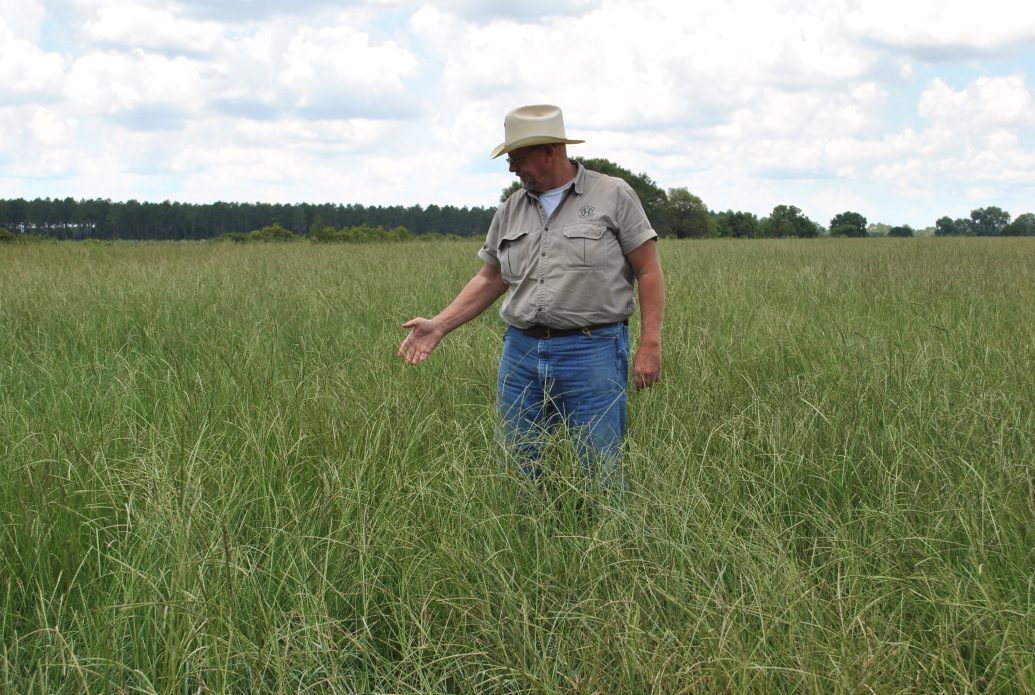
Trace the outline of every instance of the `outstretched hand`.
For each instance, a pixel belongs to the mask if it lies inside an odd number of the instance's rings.
[[[411,330],[400,346],[397,355],[411,365],[415,365],[425,360],[445,335],[437,326],[434,321],[417,317],[403,324],[403,328]]]

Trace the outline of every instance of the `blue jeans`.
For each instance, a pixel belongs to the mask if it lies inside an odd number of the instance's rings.
[[[506,331],[497,384],[500,414],[499,437],[506,459],[515,462],[524,479],[534,482],[541,476],[540,459],[541,449],[559,424],[565,426],[577,449],[591,489],[622,493],[626,484],[621,465],[621,445],[625,429],[629,355],[629,330],[624,324],[614,324],[590,333],[541,340],[529,337],[512,327]]]

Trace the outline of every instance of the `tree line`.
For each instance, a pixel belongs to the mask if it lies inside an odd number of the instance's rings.
[[[684,188],[661,189],[647,174],[636,174],[605,159],[585,159],[577,158],[586,168],[622,178],[636,191],[658,235],[682,238],[813,238],[821,236],[846,237],[888,236],[895,237],[913,237],[918,232],[908,225],[892,226],[880,223],[870,223],[861,213],[848,211],[835,215],[825,227],[807,217],[799,207],[787,204],[776,205],[768,216],[761,217],[749,212],[729,210],[724,212],[710,210],[700,198]],[[953,220],[947,216],[939,219],[933,228],[923,230],[938,236],[954,235],[971,236],[1035,236],[1035,214],[1025,212],[1011,222],[1010,215],[996,206],[973,210],[970,217]],[[515,181],[501,193],[501,202],[520,188],[520,182]]]
[[[450,238],[485,235],[496,207],[412,206],[365,206],[361,204],[309,204],[229,203],[193,204],[170,202],[115,202],[105,199],[76,200],[69,198],[0,199],[0,229],[6,228],[16,234],[31,234],[63,240],[97,239],[102,240],[194,240],[224,237],[237,241],[286,239],[305,235],[316,241],[406,240],[413,237]],[[798,206],[778,204],[767,217],[743,211],[713,211],[686,188],[661,189],[646,173],[636,174],[604,158],[577,158],[589,169],[625,179],[636,192],[659,236],[683,238],[745,238],[913,236],[918,232],[908,225],[892,226],[869,222],[861,213],[849,211],[835,215],[826,227],[808,218]],[[1035,215],[1025,212],[1012,221],[1010,214],[995,206],[972,210],[969,218],[943,217],[923,232],[941,236],[1035,236]],[[521,187],[516,180],[500,195],[500,203]]]
[[[159,203],[130,201],[118,202],[104,199],[42,198],[28,200],[20,199],[0,199],[0,226],[16,234],[33,234],[61,240],[80,240],[89,238],[101,240],[196,240],[216,238],[228,234],[247,234],[276,225],[297,235],[304,235],[315,226],[343,229],[358,227],[406,228],[412,234],[454,234],[460,236],[482,235],[489,225],[496,208],[441,206],[365,206],[361,204],[307,204],[230,203],[192,204],[166,201]]]

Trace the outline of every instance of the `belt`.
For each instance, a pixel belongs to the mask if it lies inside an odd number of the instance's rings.
[[[617,325],[616,323],[604,323],[575,328],[563,329],[558,329],[547,326],[537,325],[523,329],[518,329],[520,332],[529,337],[539,339],[545,339],[565,337],[579,334],[591,336],[592,332]],[[628,320],[627,319],[619,323],[628,326]]]

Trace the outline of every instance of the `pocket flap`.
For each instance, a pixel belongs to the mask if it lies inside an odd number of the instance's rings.
[[[595,240],[600,239],[606,229],[606,225],[595,223],[583,223],[585,222],[566,225],[563,230],[563,235],[568,238],[581,238]]]
[[[504,242],[512,242],[528,234],[529,229],[517,229],[508,231],[500,237],[500,245]]]

